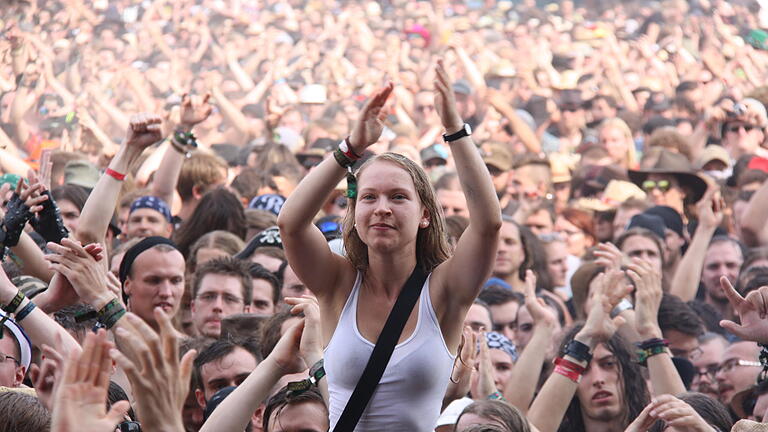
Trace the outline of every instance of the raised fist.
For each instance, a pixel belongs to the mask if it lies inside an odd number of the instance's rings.
[[[145,113],[142,113],[131,116],[130,123],[126,135],[126,145],[130,147],[135,147],[143,150],[145,148],[161,140],[162,138],[162,130],[161,128],[162,120],[160,116],[153,114]]]

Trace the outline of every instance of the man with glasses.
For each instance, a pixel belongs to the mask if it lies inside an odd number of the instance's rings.
[[[728,345],[728,341],[721,335],[713,332],[706,332],[699,339],[701,354],[692,360],[694,366],[696,370],[692,383],[691,390],[703,393],[715,399],[719,398],[717,383],[715,376],[718,370],[720,361]]]
[[[30,364],[31,356],[31,346],[28,338],[21,327],[14,320],[10,319],[3,322],[5,327],[3,330],[6,337],[0,338],[0,386],[7,387],[21,387],[23,381]]]
[[[218,338],[221,332],[221,322],[225,317],[236,314],[250,312],[252,295],[252,281],[248,263],[229,257],[222,257],[207,262],[197,269],[193,278],[191,308],[193,325],[198,334],[212,338]]]
[[[734,396],[738,393],[749,388],[755,384],[758,376],[762,369],[759,359],[760,348],[755,342],[747,341],[733,343],[727,348],[724,353],[715,376],[718,384],[719,400],[728,407]]]

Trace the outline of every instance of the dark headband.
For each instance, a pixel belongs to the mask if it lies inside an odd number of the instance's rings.
[[[165,244],[170,246],[177,250],[179,249],[174,242],[164,237],[154,236],[145,238],[126,251],[120,265],[119,272],[119,277],[122,286],[124,284],[131,270],[133,264],[140,254],[153,247],[161,244]]]

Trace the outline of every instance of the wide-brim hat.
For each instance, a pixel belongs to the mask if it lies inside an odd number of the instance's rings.
[[[697,202],[702,198],[708,187],[706,181],[697,175],[692,168],[691,164],[686,157],[680,154],[672,152],[666,150],[662,150],[656,163],[652,168],[643,170],[629,170],[628,175],[631,181],[642,188],[642,183],[647,179],[650,174],[662,174],[675,176],[681,187],[687,190],[687,196],[691,202]]]
[[[731,432],[768,432],[768,424],[764,424],[755,422],[750,420],[742,420],[738,421],[731,430]]]

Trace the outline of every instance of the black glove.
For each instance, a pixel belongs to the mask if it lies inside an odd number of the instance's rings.
[[[49,197],[42,204],[43,209],[35,216],[30,219],[30,222],[35,231],[47,242],[53,242],[59,244],[63,238],[67,238],[69,233],[62,220],[60,211],[49,191],[46,191],[41,194]]]
[[[5,218],[3,223],[6,236],[4,246],[9,247],[13,247],[18,244],[21,234],[26,224],[32,216],[30,209],[20,198],[18,194],[14,192],[11,199],[7,204]]]

